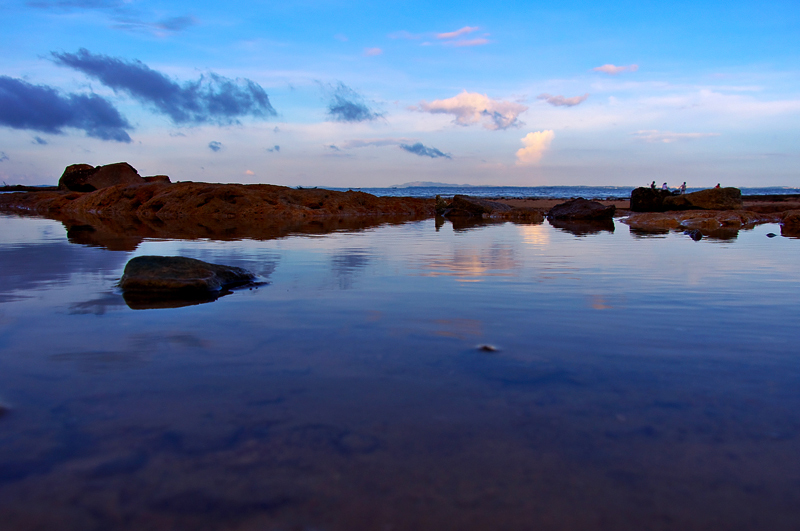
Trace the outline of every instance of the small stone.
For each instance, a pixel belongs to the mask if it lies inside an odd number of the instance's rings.
[[[775,233],[768,233],[766,236],[769,238],[773,238],[777,236]]]
[[[695,229],[693,230],[687,231],[683,234],[687,234],[692,240],[696,241],[700,241],[703,237],[702,233],[699,229]]]
[[[499,349],[495,346],[488,344],[483,344],[485,345],[480,345],[478,348],[479,351],[484,352],[497,352]]]

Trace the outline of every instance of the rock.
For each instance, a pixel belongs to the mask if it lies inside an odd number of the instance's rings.
[[[713,188],[687,194],[669,196],[664,198],[663,203],[664,210],[733,210],[742,209],[743,205],[741,192],[738,188],[730,187],[724,188]]]
[[[554,206],[548,213],[547,218],[551,220],[553,219],[570,220],[611,220],[617,208],[613,205],[605,206],[600,203],[595,201],[590,201],[582,198],[578,198]]]
[[[783,236],[797,238],[795,237],[800,237],[800,210],[792,210],[784,213],[781,226],[781,235]]]
[[[693,229],[695,230],[689,230],[684,232],[684,234],[689,235],[692,240],[697,241],[701,240],[703,236],[701,231],[697,229]]]
[[[195,293],[203,294],[222,291],[222,289],[252,282],[255,278],[253,274],[243,268],[212,264],[198,260],[182,257],[140,256],[128,261],[118,286],[125,292],[150,292]]]
[[[167,184],[171,183],[169,176],[165,175],[156,175],[154,176],[147,176],[143,177],[144,181],[147,182],[156,182],[167,183]]]
[[[514,208],[506,204],[489,200],[475,198],[464,195],[455,195],[452,201],[445,209],[441,210],[441,215],[447,218],[458,217],[481,217],[497,213],[510,212]]]
[[[647,187],[640,187],[635,189],[631,192],[630,209],[635,212],[661,212],[665,210],[663,202],[666,198],[673,196],[673,192],[668,190],[654,189]]]
[[[76,164],[67,167],[59,180],[59,189],[80,192],[90,192],[100,189],[121,184],[127,185],[144,183],[145,181],[132,166],[124,162],[94,167],[86,164]]]
[[[766,236],[769,238],[773,238],[777,236],[775,233],[768,233]]]

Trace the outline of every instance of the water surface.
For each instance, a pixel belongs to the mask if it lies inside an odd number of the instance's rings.
[[[765,236],[780,229],[766,224],[726,240],[693,240],[680,233],[633,235],[624,224],[595,233],[507,223],[458,228],[432,220],[323,235],[298,235],[263,241],[149,240],[118,250],[71,243],[57,221],[0,216],[0,466],[0,521],[3,529],[332,529],[796,529],[800,516],[800,405],[797,325],[800,314],[800,247],[797,240]],[[251,269],[267,284],[229,294],[211,303],[166,309],[131,310],[114,286],[128,259],[144,254],[179,255]]]

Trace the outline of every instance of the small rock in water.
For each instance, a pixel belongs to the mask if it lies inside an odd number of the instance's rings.
[[[777,236],[775,233],[768,233],[766,236],[769,238],[773,238]]]
[[[701,240],[703,236],[700,230],[698,229],[694,229],[689,231],[685,231],[684,234],[689,235],[692,240],[697,241]]]
[[[497,352],[499,349],[495,346],[488,344],[483,344],[485,345],[480,345],[478,348],[479,351],[484,352]]]

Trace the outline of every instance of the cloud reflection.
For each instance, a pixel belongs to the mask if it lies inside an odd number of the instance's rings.
[[[521,264],[517,258],[515,249],[511,246],[503,245],[498,245],[485,249],[465,248],[461,247],[453,249],[451,256],[440,256],[429,258],[423,266],[423,276],[454,276],[458,282],[481,282],[485,276],[512,276],[514,271],[521,269]]]

